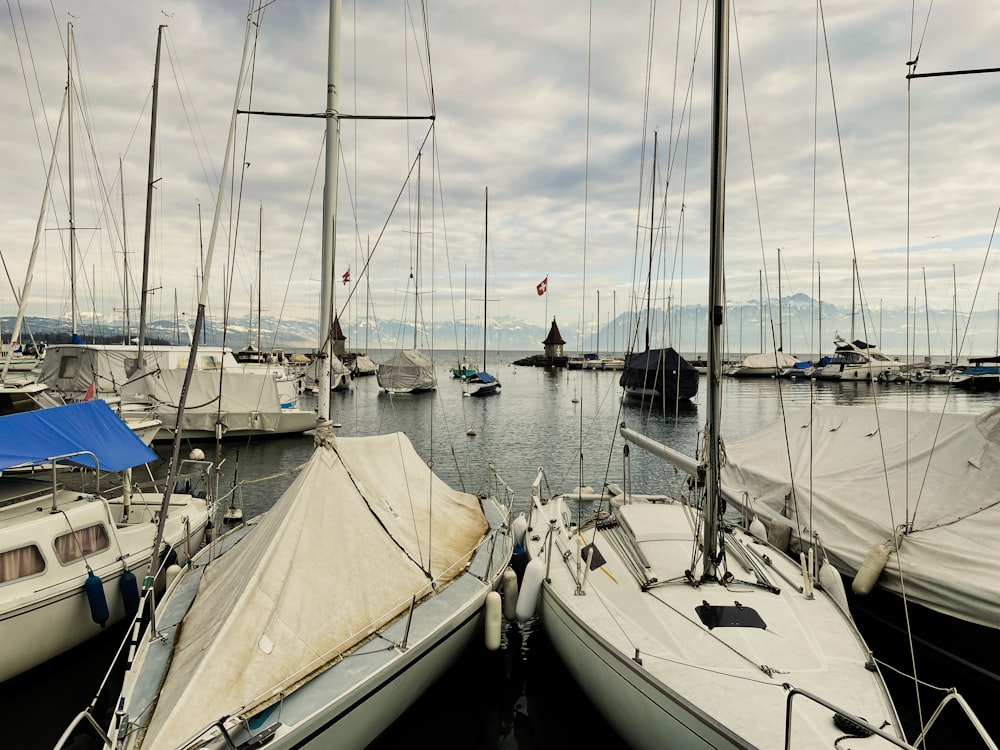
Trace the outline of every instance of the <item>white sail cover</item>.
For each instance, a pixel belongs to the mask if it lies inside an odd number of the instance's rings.
[[[726,443],[727,464],[720,475],[724,493],[730,501],[741,505],[748,499],[754,511],[765,520],[784,515],[807,539],[815,530],[837,569],[853,578],[873,544],[895,541],[899,548],[891,554],[877,585],[900,594],[900,567],[904,571],[907,597],[939,612],[993,628],[1000,627],[1000,586],[995,553],[1000,525],[1000,407],[981,415],[920,413],[879,409],[861,407],[816,406],[797,410],[756,433]],[[908,522],[912,529],[903,537],[897,531]],[[787,499],[794,479],[794,499]]]
[[[277,432],[282,413],[281,401],[274,375],[268,372],[256,372],[193,370],[191,376],[182,425],[183,430],[213,431],[217,420],[222,423],[224,432],[231,430],[250,430],[264,432]],[[186,374],[184,370],[171,370],[163,369],[135,382],[135,392],[127,395],[126,400],[142,402],[150,401],[159,406],[158,414],[163,421],[164,428],[172,430],[176,421],[176,411]]]
[[[405,392],[434,389],[436,385],[436,376],[433,361],[417,349],[399,351],[388,360],[379,366],[376,375],[379,386],[388,391],[397,392]]]
[[[196,599],[182,623],[177,646],[143,746],[174,748],[212,721],[248,706],[264,704],[280,691],[287,691],[331,663],[335,658],[409,608],[412,598],[430,595],[432,575],[438,588],[462,573],[489,527],[476,496],[451,489],[432,473],[402,432],[383,436],[339,439],[329,447],[319,447],[293,483],[250,535],[206,570]]]
[[[799,360],[793,356],[780,351],[768,352],[748,355],[739,363],[739,368],[750,370],[767,370],[773,372],[786,368],[794,367]]]

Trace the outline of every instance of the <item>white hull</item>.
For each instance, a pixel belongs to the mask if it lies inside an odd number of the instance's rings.
[[[121,621],[126,615],[120,584],[126,569],[135,575],[139,586],[148,571],[156,525],[150,521],[160,507],[160,495],[148,495],[146,502],[133,497],[129,524],[107,525],[108,518],[121,519],[121,502],[77,501],[78,492],[60,491],[60,507],[67,515],[36,512],[35,507],[49,508],[52,497],[37,497],[3,509],[0,519],[0,549],[9,550],[35,544],[47,558],[45,570],[34,576],[6,583],[0,590],[0,645],[0,681],[5,681],[51,659],[97,635],[107,626]],[[184,562],[201,546],[209,516],[205,501],[185,495],[173,495],[164,539],[178,552],[179,561]],[[70,522],[76,530],[103,523],[111,539],[107,548],[63,565],[56,559],[54,538],[67,534]],[[109,617],[103,627],[93,620],[84,586],[89,574],[87,565],[102,581]]]
[[[736,530],[728,542],[730,572],[736,577],[727,584],[708,582],[696,586],[685,581],[692,543],[688,512],[679,504],[634,502],[616,510],[617,522],[598,531],[584,522],[582,536],[575,533],[576,507],[559,497],[545,502],[534,499],[527,541],[528,556],[547,565],[538,608],[543,627],[574,678],[630,747],[638,749],[782,748],[785,736],[786,684],[820,696],[852,715],[861,716],[895,734],[899,723],[879,673],[865,669],[870,656],[853,623],[828,596],[818,591],[813,599],[795,590],[804,583],[801,570],[775,550]],[[843,732],[834,725],[831,710],[801,698],[793,707],[793,748],[829,748]],[[714,611],[747,612],[763,621],[763,626],[705,621],[704,604]],[[593,542],[601,558],[587,572],[580,548]],[[892,746],[878,737],[866,740],[873,748]],[[646,586],[637,580],[636,570],[645,568]]]
[[[406,612],[315,676],[286,693],[279,706],[255,710],[245,718],[255,725],[253,732],[247,730],[247,721],[227,722],[229,737],[239,746],[253,735],[273,734],[265,746],[274,750],[309,747],[363,748],[370,744],[451,666],[472,641],[484,636],[484,604],[488,593],[496,590],[511,553],[511,538],[503,531],[508,512],[491,500],[484,507],[497,536],[495,546],[487,541],[474,556],[466,573],[415,607],[411,620]],[[217,553],[207,548],[174,584],[157,611],[157,624],[165,639],[144,639],[136,656],[134,669],[127,673],[121,696],[130,720],[156,700],[161,672],[173,653],[176,624],[181,621],[206,569],[201,563]],[[145,748],[139,732],[130,732],[115,748]],[[227,747],[217,735],[206,747]],[[112,738],[117,731],[117,724],[109,729]]]

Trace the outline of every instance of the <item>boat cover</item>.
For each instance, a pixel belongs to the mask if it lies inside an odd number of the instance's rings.
[[[433,361],[417,349],[400,351],[379,366],[376,375],[379,386],[386,390],[403,392],[432,389],[436,387],[436,378]]]
[[[476,374],[476,378],[480,383],[488,384],[497,382],[496,378],[485,371],[481,371]]]
[[[339,656],[407,610],[414,596],[419,601],[440,587],[463,572],[489,527],[476,495],[455,491],[433,474],[402,432],[374,437],[340,438],[319,447],[285,493],[261,521],[256,530],[205,570],[198,594],[183,621],[168,675],[165,681],[143,746],[174,748],[210,722],[248,706],[266,705],[337,660]]]
[[[183,419],[182,430],[214,431],[217,419],[223,424],[225,430],[251,430],[263,432],[274,432],[278,430],[282,410],[278,387],[273,374],[268,372],[256,372],[192,370]],[[151,401],[159,406],[158,413],[166,429],[172,430],[176,421],[176,412],[185,376],[185,370],[161,369],[144,378],[135,381],[133,388],[140,389],[130,393],[126,400],[142,403]]]
[[[877,584],[899,594],[901,566],[907,597],[936,611],[993,628],[1000,628],[1000,586],[995,553],[1000,523],[1000,407],[979,415],[951,413],[940,414],[881,409],[877,412],[866,407],[816,405],[789,412],[784,419],[737,440],[726,440],[727,463],[721,471],[722,491],[731,502],[741,504],[748,498],[755,512],[765,521],[784,515],[807,539],[815,529],[832,562],[844,575],[853,578],[872,546],[895,539],[899,549],[891,554]],[[898,531],[907,523],[912,528],[903,536]]]
[[[664,348],[626,355],[619,385],[626,387],[655,389],[664,400],[689,399],[697,394],[699,381],[699,372],[672,348]]]
[[[747,355],[740,363],[739,367],[751,370],[766,369],[773,371],[777,368],[779,370],[786,368],[794,367],[799,364],[799,360],[793,356],[780,351],[774,351],[770,352]]]
[[[88,450],[95,455],[101,470],[119,471],[159,459],[157,455],[147,446],[103,400],[93,400],[41,409],[0,417],[0,471],[13,467],[44,464],[54,457]],[[59,462],[94,468],[93,457],[85,454]]]

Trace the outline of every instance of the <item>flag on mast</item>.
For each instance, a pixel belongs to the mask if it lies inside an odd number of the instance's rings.
[[[345,285],[349,283],[350,281],[350,268],[348,268],[344,273],[342,276],[343,284]]]
[[[538,295],[541,296],[545,294],[547,290],[547,286],[548,280],[547,275],[541,282],[536,285],[536,290]]]

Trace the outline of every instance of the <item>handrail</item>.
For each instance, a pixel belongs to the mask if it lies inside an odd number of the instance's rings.
[[[998,750],[997,746],[987,732],[972,709],[961,695],[952,687],[936,709],[916,740],[912,745],[890,735],[861,718],[852,715],[823,699],[803,689],[790,687],[786,702],[786,725],[785,750],[790,750],[792,715],[792,702],[796,695],[801,695],[829,709],[901,748],[915,750],[922,745],[932,727],[949,702],[956,701],[964,712],[981,739],[989,750]]]
[[[789,692],[786,699],[785,750],[790,750],[791,746],[792,712],[792,701],[797,695],[801,695],[810,700],[821,705],[834,712],[841,715],[850,721],[878,736],[905,750],[915,750],[914,746],[909,744],[905,741],[893,736],[874,726],[865,719],[853,715],[841,709],[835,705],[805,690],[789,686]]]
[[[103,741],[105,747],[112,747],[113,744],[110,738],[93,716],[88,708],[78,713],[60,737],[53,750],[61,750],[75,731],[78,725],[85,719],[87,720]]]

